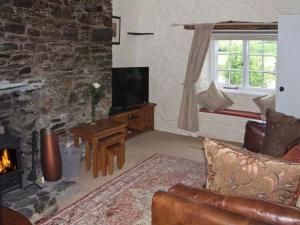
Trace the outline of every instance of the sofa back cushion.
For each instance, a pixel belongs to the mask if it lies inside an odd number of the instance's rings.
[[[256,198],[281,203],[287,205],[292,205],[293,203],[294,193],[296,192],[300,176],[300,164],[255,153],[227,144],[205,139],[204,143],[208,169],[207,188],[225,195],[232,196],[238,196]]]
[[[292,116],[288,116],[282,113],[277,112],[271,109],[267,109],[267,117],[265,137],[262,151],[261,153],[272,156],[277,157],[282,157],[286,153],[286,149],[288,145],[300,136],[300,120]]]

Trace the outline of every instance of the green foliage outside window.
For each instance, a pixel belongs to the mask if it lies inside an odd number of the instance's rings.
[[[247,69],[246,73],[248,77],[249,82],[247,86],[255,88],[275,88],[276,76],[276,63],[277,45],[276,41],[272,41],[252,40],[248,41],[236,40],[222,40],[216,41],[217,53],[217,61],[218,83],[226,85],[242,86],[243,82],[243,72]],[[246,57],[248,62],[247,66],[244,65],[244,57]]]

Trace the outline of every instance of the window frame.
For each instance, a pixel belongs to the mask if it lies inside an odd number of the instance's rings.
[[[210,63],[209,62],[210,69],[210,73],[212,76],[212,80],[220,87],[225,90],[231,91],[235,91],[264,92],[271,92],[276,90],[276,86],[273,90],[273,88],[251,87],[249,84],[249,79],[250,74],[249,65],[249,41],[254,40],[260,40],[264,41],[267,40],[272,41],[276,41],[278,40],[273,37],[269,39],[263,39],[265,38],[260,39],[259,36],[254,39],[247,39],[243,38],[239,39],[212,39],[209,47]],[[220,40],[239,40],[243,41],[243,51],[242,55],[243,61],[242,82],[240,86],[236,86],[234,89],[235,86],[225,85],[219,84],[218,81],[218,75],[217,71],[218,71],[217,65],[218,61],[218,50],[215,46],[215,41],[219,41]],[[262,73],[266,73],[269,71],[265,71],[261,70],[263,71],[255,71],[258,72]],[[276,63],[277,65],[278,54],[275,55],[276,59]],[[277,77],[277,70],[276,68],[276,73],[273,74]],[[263,53],[262,55],[256,55],[258,56],[262,56],[264,57]],[[264,65],[261,66],[264,67]]]

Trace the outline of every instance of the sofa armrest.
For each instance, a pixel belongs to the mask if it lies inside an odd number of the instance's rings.
[[[244,144],[243,147],[250,151],[257,153],[260,153],[263,147],[263,143],[265,135],[265,131],[266,127],[265,123],[261,123],[254,121],[248,121],[246,124],[244,140]]]
[[[222,195],[212,191],[206,189],[202,189],[191,187],[182,184],[178,184],[174,186],[168,191],[185,199],[191,200],[229,211],[247,217],[260,221],[271,224],[276,225],[285,225],[300,224],[300,211],[298,208],[287,206],[281,204],[255,199],[246,198],[240,197],[231,197]]]
[[[157,191],[154,195],[152,202],[152,225],[186,225],[184,224],[193,225],[267,225],[266,223],[260,222],[237,214],[224,210],[204,204],[193,201],[176,196],[175,194],[161,191]]]

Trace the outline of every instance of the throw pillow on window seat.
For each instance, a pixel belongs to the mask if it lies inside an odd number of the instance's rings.
[[[276,95],[274,94],[272,95],[266,95],[257,97],[253,99],[254,103],[257,105],[261,112],[262,118],[264,121],[266,118],[266,112],[268,108],[270,108],[274,110],[275,108]]]
[[[276,158],[261,154],[251,152],[241,148],[231,145],[206,139],[205,138],[204,143],[208,169],[207,188],[225,195],[232,196],[240,196],[261,199],[265,200],[293,206],[295,205],[294,200],[298,185],[300,176],[300,164]]]
[[[267,109],[267,117],[265,135],[263,146],[261,153],[275,157],[282,157],[286,153],[287,147],[293,141],[300,137],[300,120],[292,116],[289,116],[282,113],[277,112],[271,109]]]
[[[211,112],[220,109],[225,109],[231,106],[234,102],[222,91],[217,88],[214,82],[211,82],[209,88],[204,91],[201,92],[196,96],[197,100],[198,103],[201,108],[205,108]]]

